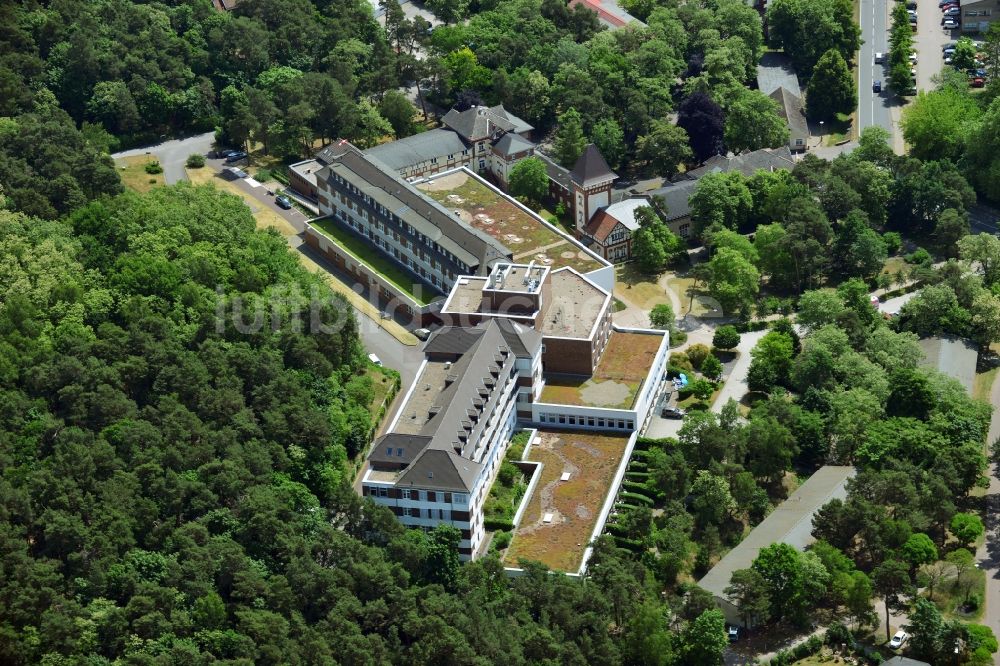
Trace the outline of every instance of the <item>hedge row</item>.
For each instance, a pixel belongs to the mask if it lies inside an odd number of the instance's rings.
[[[629,481],[624,481],[622,485],[624,490],[642,495],[648,497],[655,502],[655,498],[649,490],[644,483],[640,483]]]
[[[646,545],[641,541],[618,536],[613,536],[615,542],[618,546],[633,552],[640,552],[646,549]]]
[[[620,498],[624,500],[634,500],[647,506],[652,506],[655,501],[644,495],[632,492],[621,492]]]
[[[648,465],[645,461],[637,460],[630,460],[629,464],[627,469],[630,471],[635,470],[644,470],[648,469]]]
[[[514,528],[513,522],[509,520],[494,518],[484,518],[484,529],[490,531],[495,531],[499,530],[508,531],[512,531]]]

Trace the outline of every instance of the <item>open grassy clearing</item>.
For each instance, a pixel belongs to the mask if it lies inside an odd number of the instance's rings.
[[[130,189],[142,193],[147,192],[154,187],[165,185],[164,175],[162,172],[158,174],[148,174],[144,168],[146,164],[158,162],[157,158],[152,155],[137,155],[117,159],[116,163],[123,184]]]
[[[506,566],[517,566],[519,559],[535,560],[559,571],[574,571],[578,568],[628,441],[627,437],[584,432],[540,431],[537,435],[541,441],[532,445],[527,459],[542,463],[543,467],[538,485],[528,500],[528,506],[504,558]],[[564,472],[570,472],[570,480],[559,480]],[[552,522],[543,522],[543,518],[550,513]]]
[[[632,305],[641,309],[648,310],[660,303],[669,302],[669,298],[657,282],[657,277],[641,273],[634,262],[617,267],[616,276],[615,296]]]
[[[992,386],[996,379],[998,371],[1000,371],[1000,367],[993,367],[983,372],[977,373],[975,377],[973,393],[973,397],[989,403]]]

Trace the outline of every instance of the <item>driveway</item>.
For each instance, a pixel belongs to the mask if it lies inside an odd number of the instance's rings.
[[[767,330],[752,332],[742,333],[740,343],[736,349],[739,355],[727,380],[715,400],[711,408],[711,412],[720,413],[724,405],[731,399],[739,402],[748,391],[747,382],[747,376],[751,361],[751,351],[766,334]]]
[[[878,309],[880,313],[891,315],[895,316],[907,302],[919,293],[919,289],[881,302],[880,301]]]
[[[859,82],[857,120],[859,134],[864,128],[874,125],[881,126],[892,134],[897,131],[893,123],[890,110],[897,101],[889,92],[887,86],[887,63],[877,64],[873,60],[875,52],[888,53],[888,24],[889,0],[860,0],[859,19],[862,32],[862,43],[858,58]],[[882,81],[883,91],[879,93],[873,93],[872,86],[875,80]]]
[[[945,30],[941,25],[942,13],[938,6],[937,0],[918,0],[918,30],[914,37],[914,48],[917,52],[918,60],[916,67],[917,71],[917,90],[930,91],[935,87],[931,79],[941,71],[944,65],[942,49],[943,45],[957,38],[959,30],[954,31],[956,36],[952,37],[952,31]]]
[[[188,180],[184,168],[188,156],[195,153],[204,155],[211,151],[214,141],[214,132],[208,132],[203,134],[181,139],[175,139],[151,146],[140,147],[113,154],[113,158],[147,154],[155,155],[163,168],[165,181],[167,185]]]

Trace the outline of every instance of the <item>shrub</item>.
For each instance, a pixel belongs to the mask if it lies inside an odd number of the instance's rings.
[[[273,175],[271,170],[262,168],[257,171],[255,178],[258,182],[266,182],[273,179]]]
[[[670,333],[670,344],[675,347],[682,345],[687,341],[688,336],[687,332],[677,329],[676,329]]]
[[[163,172],[163,167],[156,161],[145,163],[144,168],[145,172],[151,175],[159,174]]]
[[[710,354],[703,362],[701,368],[702,374],[711,381],[717,381],[723,372],[723,366],[720,360],[715,356]]]
[[[706,345],[699,343],[690,346],[686,352],[687,357],[694,369],[700,369],[704,360],[711,354],[710,348]]]
[[[982,595],[978,593],[974,592],[969,594],[968,599],[964,605],[965,612],[970,612],[978,610],[982,605]]]
[[[186,161],[186,166],[190,168],[200,168],[204,167],[205,163],[205,157],[198,153],[189,155]]]
[[[668,364],[673,367],[677,368],[682,372],[689,374],[693,374],[694,368],[687,354],[683,352],[672,352],[668,360]]]
[[[628,538],[616,535],[614,538],[617,545],[632,552],[639,552],[645,550],[646,546],[642,541]]]
[[[496,550],[502,550],[509,546],[512,536],[510,532],[501,530],[494,534],[491,544],[491,549]]]
[[[930,263],[932,259],[930,253],[925,249],[921,247],[904,257],[905,262],[911,264],[919,264]]]
[[[740,334],[734,326],[730,325],[724,325],[717,329],[713,337],[713,346],[718,349],[729,350],[738,346],[740,341]]]
[[[902,241],[900,233],[896,232],[887,232],[881,237],[886,245],[888,255],[891,256],[897,253],[901,247]]]
[[[153,178],[150,178],[148,181],[149,184],[155,184],[158,182],[157,179]]]

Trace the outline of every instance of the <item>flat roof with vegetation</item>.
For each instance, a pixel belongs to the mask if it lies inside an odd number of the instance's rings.
[[[504,556],[504,566],[517,567],[521,559],[541,562],[553,570],[575,573],[580,567],[592,534],[629,441],[629,433],[618,435],[578,431],[538,430],[528,452],[527,460],[542,463],[541,477],[530,497],[521,521]],[[560,479],[567,471],[571,476],[566,482]]]
[[[590,377],[558,374],[546,375],[546,382],[539,401],[543,403],[622,409],[631,409],[652,365],[662,340],[662,336],[613,330],[607,346],[594,372]]]
[[[532,261],[555,269],[568,266],[584,274],[601,268],[603,264],[578,245],[520,207],[508,197],[499,193],[474,176],[462,169],[432,177],[416,186],[426,194],[436,200],[471,226],[495,238],[514,253],[514,261],[525,264]]]
[[[310,222],[310,225],[325,236],[357,261],[398,289],[421,305],[426,305],[440,297],[432,287],[421,282],[408,273],[402,266],[387,258],[383,252],[333,218],[321,218]],[[415,284],[420,286],[420,294],[416,293]]]

